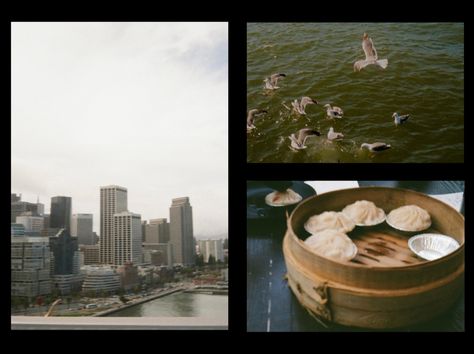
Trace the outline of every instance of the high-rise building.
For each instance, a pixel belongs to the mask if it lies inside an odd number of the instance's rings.
[[[71,197],[60,196],[56,196],[51,198],[50,223],[50,228],[57,228],[61,229],[64,228],[70,232],[70,228],[72,207],[72,202]]]
[[[143,243],[143,259],[144,263],[149,263],[156,266],[166,266],[173,267],[173,256],[172,245],[169,241],[168,243]]]
[[[127,190],[126,188],[114,185],[100,187],[100,262],[103,264],[114,264],[113,258],[114,256],[113,250],[114,222],[114,214],[127,211]]]
[[[114,265],[123,265],[128,262],[131,262],[136,265],[142,263],[142,246],[141,223],[141,216],[124,210],[123,212],[114,214],[114,224],[113,247],[113,255],[112,260]]]
[[[17,217],[21,215],[26,212],[32,212],[34,216],[39,216],[38,211],[38,204],[36,203],[31,203],[19,200],[17,200],[19,198],[15,197],[12,197],[12,200],[15,200],[11,202],[11,222],[15,223]]]
[[[21,224],[24,226],[25,230],[25,234],[36,235],[40,235],[41,231],[42,231],[44,226],[43,223],[43,217],[39,216],[23,215],[16,217],[16,222],[17,224]]]
[[[79,248],[83,260],[81,265],[97,265],[100,263],[99,252],[99,246],[97,245],[80,245]]]
[[[49,238],[50,242],[51,253],[54,254],[52,258],[54,263],[53,268],[53,275],[61,275],[78,273],[79,268],[79,259],[77,238],[70,235],[69,231],[65,229],[61,229],[57,235]]]
[[[147,222],[146,220],[142,220],[142,242],[145,242],[145,238],[146,230]]]
[[[71,236],[77,237],[79,245],[91,245],[95,244],[95,237],[93,233],[93,214],[73,214],[71,222]]]
[[[204,262],[207,263],[209,262],[209,257],[212,255],[216,261],[218,260],[222,262],[224,261],[224,257],[223,240],[219,239],[217,240],[199,240],[197,241],[199,248],[200,254],[202,254]]]
[[[11,203],[21,201],[21,194],[18,194],[18,195],[14,193],[11,193]]]
[[[178,198],[172,199],[172,204],[170,208],[170,241],[173,246],[173,261],[175,264],[190,265],[195,263],[195,251],[193,235],[192,208],[187,197]]]
[[[49,241],[48,238],[39,237],[13,236],[11,239],[11,295],[31,298],[40,295],[51,294],[50,257]]]
[[[145,243],[166,243],[170,241],[169,224],[166,218],[160,218],[158,219],[151,219],[149,223],[145,227]]]

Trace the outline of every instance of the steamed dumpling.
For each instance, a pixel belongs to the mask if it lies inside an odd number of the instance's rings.
[[[302,196],[295,192],[291,189],[288,189],[284,192],[274,191],[266,196],[265,199],[266,204],[272,206],[283,206],[290,205],[298,203],[302,200]]]
[[[328,211],[321,214],[312,216],[308,219],[304,225],[305,230],[312,234],[323,230],[330,229],[345,233],[352,231],[355,227],[355,223],[341,212]]]
[[[387,222],[391,226],[404,231],[419,231],[427,229],[431,226],[431,219],[429,213],[425,210],[415,205],[407,205],[393,210],[388,214],[387,218]]]
[[[364,200],[361,200],[346,206],[342,211],[342,213],[354,221],[358,225],[363,225],[367,226],[376,225],[381,223],[385,220],[386,216],[384,210],[378,207],[372,202]]]
[[[305,243],[311,250],[319,255],[338,261],[349,261],[355,257],[357,253],[357,247],[349,237],[344,233],[328,229],[316,233],[305,240]]]

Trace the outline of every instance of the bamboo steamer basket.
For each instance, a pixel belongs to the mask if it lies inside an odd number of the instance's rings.
[[[464,287],[464,217],[450,206],[438,200],[421,193],[403,189],[380,187],[361,187],[330,192],[307,198],[298,205],[287,219],[287,230],[283,243],[283,250],[287,271],[288,283],[299,302],[313,315],[322,320],[356,327],[382,329],[403,327],[426,321],[442,313],[454,304]],[[420,206],[430,213],[432,224],[429,230],[422,232],[431,232],[449,235],[459,242],[460,247],[452,253],[434,261],[426,261],[416,256],[408,247],[408,238],[415,233],[408,233],[395,230],[385,223],[372,227],[359,227],[347,234],[358,247],[358,256],[349,262],[339,262],[314,254],[303,241],[310,235],[303,228],[305,221],[313,215],[332,210],[337,211],[358,200],[370,200],[387,213],[403,205],[414,204]]]

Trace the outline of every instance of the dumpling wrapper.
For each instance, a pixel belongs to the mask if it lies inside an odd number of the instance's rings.
[[[429,213],[425,210],[415,205],[407,205],[393,210],[388,214],[387,219],[387,223],[391,226],[399,230],[412,232],[425,230],[431,226],[431,219]]]
[[[265,199],[266,204],[272,206],[276,207],[281,206],[285,206],[294,204],[298,203],[302,200],[302,196],[295,192],[291,189],[288,189],[284,192],[274,191],[266,196]]]
[[[333,211],[327,211],[320,214],[312,216],[308,219],[304,225],[305,230],[311,234],[328,229],[334,230],[345,233],[352,231],[355,227],[355,223],[349,218],[342,213]]]
[[[373,202],[365,200],[361,200],[346,206],[341,212],[348,217],[356,223],[356,225],[363,226],[369,226],[376,225],[381,223],[386,220],[386,215],[383,209],[377,207]]]
[[[305,244],[316,254],[338,261],[349,261],[357,255],[357,247],[351,239],[344,233],[328,229],[316,233],[305,240]]]

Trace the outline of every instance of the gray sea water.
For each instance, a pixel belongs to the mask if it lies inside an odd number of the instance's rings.
[[[256,119],[256,129],[247,135],[247,162],[254,162],[460,162],[464,162],[464,24],[458,23],[249,23],[247,27],[247,110],[258,108],[269,110],[267,114]],[[388,66],[385,70],[372,65],[359,72],[353,72],[353,62],[365,58],[361,43],[364,31],[372,38],[380,59],[388,58]],[[322,133],[321,137],[307,139],[307,149],[296,152],[290,149],[289,135],[305,127],[313,127]],[[308,96],[319,101],[320,105],[309,105],[306,109],[307,116],[297,116],[287,109],[293,100]],[[288,76],[279,82],[280,89],[270,92],[263,90],[263,78],[278,72],[284,73]],[[359,145],[378,141],[391,144],[391,149],[378,153],[363,152]],[[344,109],[344,119],[326,119],[326,111],[323,107],[327,102]],[[330,126],[346,136],[341,142],[329,142],[326,137]],[[396,127],[392,118],[393,112],[412,115],[406,124]]]

